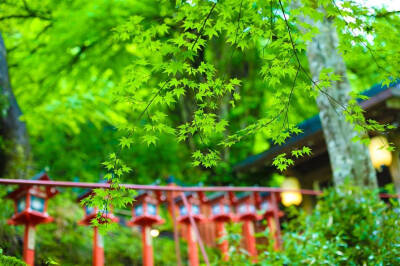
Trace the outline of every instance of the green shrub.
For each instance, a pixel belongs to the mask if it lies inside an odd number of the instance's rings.
[[[3,266],[26,266],[26,264],[22,261],[14,257],[8,256],[7,256],[0,254],[0,265]]]
[[[290,221],[283,226],[283,248],[279,251],[273,251],[272,244],[267,247],[259,247],[259,265],[353,265],[400,265],[400,213],[397,200],[390,200],[386,202],[379,200],[376,193],[359,189],[359,188],[346,186],[337,190],[332,189],[324,192],[311,215],[293,208],[289,211]],[[232,265],[248,265],[252,264],[238,245],[231,244],[232,260],[228,263]],[[240,234],[234,233],[229,236],[230,240],[240,238]],[[223,263],[217,261],[216,266]]]

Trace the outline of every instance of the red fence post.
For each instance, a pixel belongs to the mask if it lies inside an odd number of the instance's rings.
[[[26,224],[25,227],[24,237],[23,252],[23,258],[27,265],[32,266],[34,265],[35,247],[35,238],[36,230],[35,226],[30,224]]]
[[[204,246],[194,219],[192,213],[191,209],[188,202],[187,198],[184,192],[181,192],[181,197],[184,205],[188,212],[187,214],[189,219],[188,228],[188,243],[189,245],[190,241],[196,240],[194,241],[195,247],[193,244],[191,245],[193,249],[194,253],[189,250],[189,257],[193,256],[193,262],[195,263],[196,256],[197,258],[197,264],[190,264],[192,265],[190,266],[197,265],[198,265],[198,259],[197,246],[196,242],[198,242],[199,243],[201,252],[206,265],[208,266],[210,265],[207,254],[205,250]],[[191,253],[193,253],[193,255],[191,255]]]
[[[152,237],[150,233],[150,226],[146,225],[145,225],[141,227],[142,233],[142,238],[143,258],[143,265],[146,266],[153,266],[154,264],[153,252],[152,241]]]
[[[257,259],[256,240],[254,234],[254,226],[252,221],[250,220],[245,220],[244,219],[242,228],[243,232],[244,240],[247,252],[248,252],[250,257],[253,258],[253,262],[255,262]]]
[[[93,266],[103,266],[104,264],[104,243],[103,236],[99,233],[98,228],[99,227],[94,227],[93,229],[94,233],[93,238]]]
[[[229,259],[229,252],[228,254],[229,248],[229,244],[227,240],[222,240],[224,241],[219,240],[218,247],[220,250],[222,255],[222,259],[225,261],[228,261]],[[216,221],[216,226],[217,238],[221,239],[222,238],[226,236],[227,234],[225,227],[225,222],[220,221]]]
[[[275,249],[280,249],[281,247],[281,234],[279,216],[278,202],[277,200],[276,193],[272,193],[271,196],[271,198],[273,206],[273,226],[272,223],[272,219],[271,221],[271,225],[274,230],[275,228],[274,237],[276,239],[275,244]]]
[[[198,266],[199,264],[198,248],[197,246],[196,239],[197,241],[196,236],[191,224],[188,224],[186,225],[187,229],[186,236],[188,248],[189,265],[192,266]]]
[[[173,234],[174,238],[175,250],[177,262],[177,266],[181,266],[182,264],[181,254],[180,249],[179,243],[178,226],[176,216],[176,208],[174,200],[176,192],[172,191],[168,191],[167,194],[168,210],[171,216],[173,223]],[[172,183],[167,186],[176,186]]]

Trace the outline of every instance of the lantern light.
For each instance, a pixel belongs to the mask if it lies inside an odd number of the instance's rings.
[[[189,206],[189,210],[191,211],[191,214],[196,221],[203,221],[204,219],[203,215],[201,214],[200,207],[201,202],[198,195],[196,194],[189,194],[187,197],[188,202]],[[190,223],[189,215],[188,210],[183,202],[183,200],[179,198],[178,198],[174,201],[176,201],[178,207],[179,213],[178,222],[186,223],[186,224]]]
[[[156,237],[158,237],[160,232],[159,231],[158,229],[151,229],[150,234],[151,236],[155,238]]]
[[[392,155],[390,151],[388,150],[389,144],[387,139],[383,136],[379,136],[371,138],[369,146],[370,157],[374,168],[379,169],[383,166],[390,166],[392,162]]]
[[[160,224],[164,222],[162,218],[159,215],[158,205],[158,201],[154,193],[146,192],[141,192],[135,199],[133,206],[133,215],[132,219],[129,223],[130,226],[138,225],[139,226],[150,226],[154,224]]]
[[[246,194],[236,200],[236,207],[237,217],[240,221],[247,220],[253,220],[253,221],[257,220],[261,218],[257,213],[256,208],[256,200],[253,194]]]
[[[214,204],[212,207],[212,214],[215,215],[224,214],[228,214],[230,213],[230,209],[229,205],[225,204],[222,206],[219,204]]]
[[[228,194],[224,193],[215,193],[214,195],[210,195],[210,196],[207,200],[208,206],[210,206],[211,210],[211,215],[210,219],[213,221],[218,222],[228,222],[232,220],[233,218],[233,213],[230,206],[230,201],[228,197]]]
[[[300,192],[294,191],[284,191],[286,192],[281,192],[282,204],[287,207],[293,205],[300,205],[302,201],[302,195]],[[281,185],[282,190],[283,189],[292,190],[300,190],[300,185],[299,180],[293,177],[290,177],[285,179]]]
[[[45,199],[43,198],[37,197],[32,195],[31,198],[31,209],[35,211],[42,212],[44,211]]]

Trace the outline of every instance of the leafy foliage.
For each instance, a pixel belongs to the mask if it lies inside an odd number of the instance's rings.
[[[7,256],[0,254],[0,265],[15,266],[24,266],[27,264],[22,261],[14,257],[8,256]]]
[[[398,230],[399,220],[398,201],[393,199],[387,202],[378,199],[377,193],[346,185],[338,189],[327,190],[320,198],[316,207],[311,214],[293,209],[290,215],[291,220],[284,224],[282,240],[283,246],[281,250],[275,252],[272,240],[268,246],[263,246],[258,258],[258,263],[252,263],[244,250],[240,248],[240,227],[236,226],[227,237],[230,241],[230,254],[232,258],[229,265],[324,265],[328,264],[339,265],[343,264],[352,265],[397,265],[399,261],[400,234]],[[269,235],[268,230],[257,236],[264,237]],[[217,260],[216,265],[224,263]]]

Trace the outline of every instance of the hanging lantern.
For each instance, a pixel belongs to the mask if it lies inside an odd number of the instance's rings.
[[[281,194],[282,204],[287,207],[293,205],[300,205],[302,201],[302,195],[300,192],[296,191],[290,191],[291,190],[300,190],[300,185],[299,180],[293,177],[290,177],[285,179],[281,185],[281,188],[289,190],[289,191],[281,192]]]
[[[379,136],[371,138],[369,146],[370,157],[374,168],[379,169],[383,166],[390,166],[392,162],[392,155],[390,151],[388,150],[389,144],[387,139],[383,136]]]

